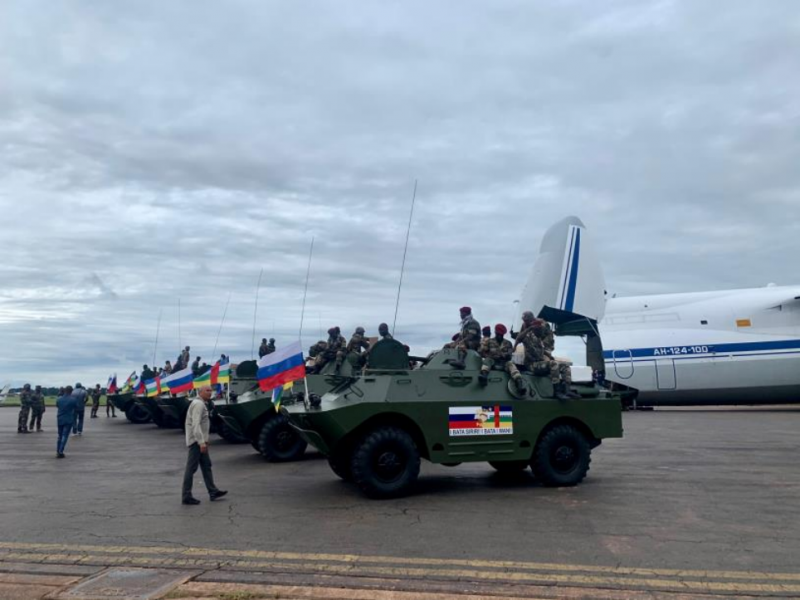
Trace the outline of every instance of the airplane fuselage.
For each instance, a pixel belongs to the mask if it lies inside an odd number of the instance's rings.
[[[768,404],[800,401],[800,299],[800,286],[771,287],[753,289],[608,299],[599,327],[603,345],[607,380],[638,390],[637,403],[643,405],[716,404]]]

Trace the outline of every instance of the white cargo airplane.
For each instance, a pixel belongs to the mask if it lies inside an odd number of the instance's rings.
[[[0,406],[4,403],[8,396],[10,389],[10,385],[6,384],[0,391]]]
[[[763,288],[616,298],[607,298],[602,270],[586,228],[577,217],[568,217],[552,226],[544,236],[538,256],[521,298],[519,307],[556,324],[556,333],[584,335],[587,348],[587,364],[619,388],[630,390],[630,399],[640,406],[670,405],[766,404],[800,402],[800,286],[768,286]]]

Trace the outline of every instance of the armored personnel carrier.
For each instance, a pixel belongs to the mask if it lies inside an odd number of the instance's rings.
[[[109,395],[107,399],[119,410],[125,413],[127,419],[133,423],[139,424],[148,423],[151,419],[150,414],[141,406],[137,404],[135,395],[131,392],[116,394]]]
[[[504,371],[492,371],[485,386],[479,382],[481,359],[474,351],[468,354],[465,369],[454,369],[447,361],[457,358],[454,350],[445,349],[426,358],[421,366],[410,369],[408,352],[395,340],[380,340],[370,351],[368,365],[361,376],[343,377],[320,398],[281,408],[301,437],[327,456],[332,470],[342,479],[353,482],[370,498],[388,498],[408,494],[418,477],[421,458],[451,467],[464,462],[487,462],[499,472],[522,471],[530,467],[538,480],[546,486],[574,486],[583,480],[589,468],[591,452],[605,438],[622,437],[620,398],[589,383],[571,386],[579,398],[557,400],[549,378],[524,374],[525,385],[521,391]]]
[[[286,416],[275,411],[271,392],[262,392],[258,386],[256,361],[246,361],[237,365],[230,382],[230,396],[227,403],[217,401],[212,416],[212,422],[220,436],[229,441],[247,440],[268,462],[282,462],[300,459],[305,452],[307,443],[289,423]],[[333,373],[334,365],[330,364],[318,375],[308,375],[306,379],[313,394],[322,394],[333,385],[326,379]],[[283,405],[290,404],[305,395],[305,381],[297,381],[291,393],[286,392],[282,400]],[[351,375],[353,370],[349,362],[340,369],[343,375]]]

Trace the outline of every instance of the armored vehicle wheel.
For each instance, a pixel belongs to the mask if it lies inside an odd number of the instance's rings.
[[[353,478],[352,472],[350,466],[351,456],[345,453],[339,452],[341,453],[335,453],[328,457],[328,462],[331,469],[338,477],[347,482],[351,482]]]
[[[351,462],[352,479],[367,496],[378,499],[403,496],[417,480],[420,468],[420,456],[413,439],[406,431],[393,427],[382,427],[369,433],[355,446]]]
[[[583,434],[571,425],[558,425],[546,431],[537,444],[531,465],[535,475],[544,485],[563,487],[576,485],[582,481],[588,472],[591,458],[589,442]]]
[[[265,459],[271,462],[283,462],[299,459],[305,452],[307,444],[289,424],[288,419],[280,414],[267,420],[262,427],[258,440],[258,449]]]
[[[152,419],[149,414],[146,410],[139,406],[135,404],[131,404],[125,412],[127,419],[131,422],[137,424],[143,424],[148,422]]]
[[[489,461],[489,464],[497,471],[502,474],[518,473],[524,471],[529,465],[528,461],[520,460],[513,461]]]

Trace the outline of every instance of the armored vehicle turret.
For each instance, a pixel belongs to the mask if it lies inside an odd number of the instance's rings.
[[[530,467],[538,480],[546,486],[572,486],[582,482],[589,468],[591,452],[604,438],[622,437],[620,397],[589,383],[572,385],[571,391],[579,397],[557,400],[549,378],[524,373],[524,386],[515,385],[505,371],[491,371],[485,386],[479,380],[481,358],[470,350],[465,369],[454,369],[449,362],[457,358],[455,350],[446,349],[430,355],[419,368],[410,368],[409,357],[403,346],[395,340],[380,340],[370,350],[367,367],[360,376],[342,377],[318,401],[286,406],[281,409],[302,437],[328,457],[332,470],[343,479],[354,482],[365,494],[376,499],[408,494],[418,477],[421,458],[451,467],[464,462],[487,462],[500,472],[521,471]]]

